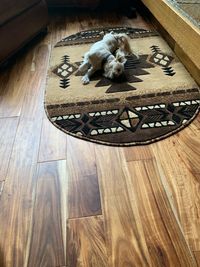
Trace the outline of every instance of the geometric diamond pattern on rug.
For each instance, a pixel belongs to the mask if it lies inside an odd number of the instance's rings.
[[[139,115],[135,112],[134,112],[131,110],[127,108],[125,108],[121,114],[119,118],[119,122],[124,126],[127,128],[131,129],[132,130],[136,129],[140,121]]]
[[[114,135],[125,134],[129,135],[139,131],[149,131],[149,129],[157,129],[164,128],[168,129],[170,128],[175,129],[180,126],[186,124],[199,108],[200,100],[196,100],[189,100],[178,102],[171,102],[167,104],[161,103],[156,103],[158,104],[129,108],[131,107],[125,107],[119,110],[116,109],[112,110],[108,110],[98,111],[81,114],[72,114],[56,116],[51,118],[51,121],[68,132],[84,137],[89,137],[98,138],[98,136],[105,136],[109,135],[114,136],[111,138],[115,138]]]
[[[61,78],[60,81],[60,87],[64,89],[68,87],[70,82],[68,77],[75,72],[78,68],[79,67],[74,64],[71,64],[69,61],[69,56],[65,55],[64,55],[61,60],[63,62],[51,71]]]
[[[77,70],[77,67],[76,67],[70,63],[69,62],[69,56],[66,55],[62,57],[62,63],[54,69],[51,71],[60,77],[63,78],[68,78],[73,72]]]
[[[162,67],[168,67],[171,63],[173,59],[174,58],[166,54],[161,52],[156,52],[158,53],[154,53],[150,58],[149,61],[153,63]]]
[[[53,70],[53,74],[54,73],[61,77],[62,78],[66,78],[70,76],[73,72],[77,70],[77,68],[73,65],[69,63],[63,63],[61,64]]]

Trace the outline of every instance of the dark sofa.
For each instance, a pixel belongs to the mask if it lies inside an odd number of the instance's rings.
[[[109,6],[109,2],[113,6],[114,3],[116,5],[121,2],[124,5],[131,0],[129,0],[67,0],[0,0],[0,34],[1,38],[0,47],[0,66],[4,62],[10,57],[30,40],[40,32],[45,30],[47,26],[48,22],[48,7],[55,7],[63,6],[68,7],[91,8],[93,9],[98,7],[100,4],[103,5]]]
[[[1,0],[0,7],[0,34],[1,38],[0,47],[0,63],[4,62],[8,58],[11,56],[31,39],[41,31],[46,28],[48,20],[48,15],[46,2],[43,0]]]

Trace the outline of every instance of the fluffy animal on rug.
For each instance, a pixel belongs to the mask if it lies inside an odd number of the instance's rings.
[[[83,63],[79,66],[79,71],[86,74],[82,78],[82,83],[87,85],[90,81],[90,77],[98,70],[103,70],[103,74],[105,78],[113,79],[119,77],[123,73],[124,69],[124,65],[126,61],[126,55],[131,54],[132,52],[129,42],[129,37],[125,34],[118,34],[111,32],[104,35],[103,39],[93,44],[90,49],[86,54],[85,52]],[[116,51],[115,56],[113,53]]]

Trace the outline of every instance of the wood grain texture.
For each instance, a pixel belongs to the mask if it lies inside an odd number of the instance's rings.
[[[200,251],[194,251],[194,253],[197,263],[198,267],[200,267]]]
[[[26,74],[29,73],[31,69],[31,64],[34,52],[34,49],[27,53],[26,52],[21,54],[21,59],[17,58],[16,63],[8,70],[10,71],[2,71],[1,69],[0,82],[0,96],[1,94],[0,103],[0,117],[7,117],[18,116],[21,114],[21,110],[23,105],[24,98],[26,94],[28,85],[29,87],[29,75]]]
[[[141,219],[137,208],[137,204],[134,195],[130,195],[128,189],[129,185],[127,181],[125,173],[123,172],[119,149],[99,146],[96,146],[96,154],[101,193],[102,193],[102,203],[105,220],[105,228],[108,247],[109,263],[109,267],[142,266],[152,266],[150,262],[150,258],[144,236]]]
[[[67,139],[66,134],[61,131],[54,126],[48,119],[44,114],[40,143],[39,157],[38,160],[40,162],[44,162],[54,160],[59,160],[66,159],[66,149]]]
[[[36,166],[39,147],[40,135],[42,120],[43,101],[44,79],[47,70],[48,52],[48,47],[45,45],[40,45],[37,47],[36,70],[32,73],[26,71],[26,74],[29,78],[29,84],[26,88],[26,95],[23,106],[12,152],[5,183],[3,193],[1,197],[0,220],[0,245],[6,266],[7,267],[20,267],[25,265],[26,263],[28,243],[28,236],[30,235],[32,220],[32,215],[36,183]],[[43,64],[40,64],[42,60]]]
[[[146,160],[142,161],[128,162],[129,175],[126,176],[130,181],[131,185],[129,188],[130,194],[136,195],[136,199],[144,231],[145,238],[151,258],[152,266],[196,266],[196,263],[192,253],[184,237],[180,224],[167,195],[163,181],[164,177],[159,171],[154,160]]]
[[[0,197],[1,195],[2,194],[4,185],[4,181],[0,181]]]
[[[30,251],[27,266],[32,267],[38,266],[39,267],[51,267],[65,265],[66,263],[66,232],[67,210],[67,202],[68,180],[66,165],[66,161],[55,161],[48,163],[41,163],[38,168],[37,183],[37,187],[35,197],[35,202],[34,206],[32,228],[30,240]]]
[[[0,121],[0,152],[1,150],[0,157],[0,181],[1,181],[5,180],[8,167],[11,154],[14,140],[16,134],[18,123],[18,118],[16,117],[12,118],[1,118]]]
[[[120,162],[121,158],[120,159],[120,154],[123,148],[112,147],[104,146],[95,146],[96,160],[97,167],[97,171],[99,179],[100,187],[102,198],[103,199],[117,195],[123,193],[125,196],[128,192],[127,186],[128,187],[126,178],[121,168],[122,163]]]
[[[84,142],[80,140],[77,140],[71,137],[68,137],[67,142],[67,160],[69,172],[69,195],[68,199],[69,203],[69,218],[82,217],[93,215],[97,215],[101,214],[101,203],[100,196],[98,179],[96,167],[94,148],[95,145],[90,143]]]
[[[177,139],[176,143],[176,147],[179,148],[179,155],[182,160],[190,172],[194,174],[195,173],[200,173],[200,168],[199,170],[200,162],[200,137],[199,139],[200,133],[200,129],[198,126],[196,129],[194,124],[193,127],[184,129],[184,132],[180,132]]]
[[[199,229],[200,221],[199,212],[200,214],[199,205],[200,197],[199,190],[200,182],[199,178],[198,167],[191,162],[191,156],[193,155],[194,162],[199,160],[197,151],[199,147],[194,145],[194,150],[191,149],[193,142],[194,137],[195,139],[195,133],[190,134],[190,140],[187,139],[187,149],[182,145],[181,147],[179,143],[186,134],[187,128],[183,132],[178,135],[165,140],[161,143],[156,143],[152,145],[157,162],[160,167],[165,175],[168,183],[170,187],[173,197],[175,205],[185,236],[189,243],[192,250],[199,250],[200,246],[200,233]]]
[[[175,42],[174,51],[175,53],[180,60],[187,69],[192,76],[198,84],[199,86],[200,84],[200,74],[199,76],[200,71],[195,65],[192,61],[188,56],[186,52],[184,52],[182,48],[176,43]]]
[[[68,242],[67,248],[68,262],[68,266],[75,267],[108,267],[107,255],[107,251],[105,238],[104,225],[104,221],[102,216],[96,216],[98,217],[93,217],[77,219],[69,220],[68,223],[68,236],[67,234]]]
[[[94,149],[95,145],[91,143],[81,141],[72,137],[68,136],[67,139],[67,160],[69,171],[70,174],[69,179],[73,181],[77,180],[77,181],[87,176],[94,175],[96,175],[96,166]]]
[[[98,215],[102,214],[101,207],[101,203],[99,187],[98,179],[97,174],[93,175],[89,175],[79,180],[70,181],[69,184],[68,209],[69,207],[69,218],[78,218],[82,217]]]
[[[149,146],[135,146],[133,147],[129,147],[123,148],[123,152],[126,159],[126,161],[133,161],[138,160],[151,159],[153,156],[153,152],[152,154],[151,147]]]

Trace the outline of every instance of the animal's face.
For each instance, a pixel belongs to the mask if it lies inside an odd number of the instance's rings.
[[[104,72],[104,76],[108,78],[113,79],[119,77],[124,71],[124,65],[125,61],[120,62],[119,60],[115,59],[111,60],[113,61],[109,61],[106,65],[105,63]]]
[[[124,69],[124,64],[117,61],[116,60],[113,64],[112,70],[114,78],[117,77],[118,77],[123,73]]]

